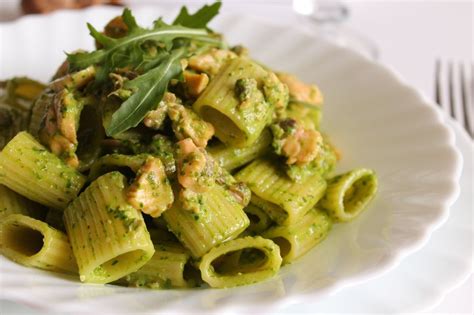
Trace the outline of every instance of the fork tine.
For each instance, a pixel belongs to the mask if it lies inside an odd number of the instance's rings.
[[[452,118],[456,119],[455,110],[455,98],[454,93],[455,95],[454,84],[453,62],[451,61],[450,60],[448,67],[448,88],[449,102],[449,106],[450,114]]]
[[[471,87],[470,85],[471,90],[471,94],[473,97],[473,106],[474,104],[474,63],[471,63]]]
[[[465,67],[465,78],[467,82],[465,82],[466,89],[467,109],[467,114],[470,125],[470,130],[468,130],[468,132],[471,136],[471,137],[474,141],[474,62],[473,64],[472,61]]]
[[[442,107],[441,94],[441,64],[439,59],[436,60],[435,69],[435,100],[437,104],[441,107]]]
[[[464,119],[464,126],[467,132],[472,136],[472,132],[470,120],[470,111],[468,102],[470,102],[469,95],[468,97],[468,92],[469,84],[466,78],[466,74],[465,72],[463,63],[462,62],[459,64],[460,74],[461,98],[462,103],[462,107]]]

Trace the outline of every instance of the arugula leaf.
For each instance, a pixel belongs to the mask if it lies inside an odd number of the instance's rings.
[[[119,108],[112,116],[110,123],[106,130],[107,136],[112,136],[138,125],[150,110],[154,108],[162,98],[168,86],[170,80],[182,74],[180,59],[191,54],[200,46],[224,46],[218,34],[211,33],[206,27],[207,23],[218,13],[221,3],[217,2],[212,5],[203,7],[194,14],[190,15],[184,6],[173,25],[166,24],[161,18],[155,21],[149,30],[138,25],[129,8],[123,9],[122,18],[127,27],[127,32],[125,36],[117,38],[110,37],[96,30],[91,24],[87,24],[91,36],[100,44],[102,48],[92,52],[82,52],[68,55],[69,68],[74,71],[95,65],[97,69],[93,88],[108,88],[103,83],[107,82],[109,75],[119,68],[127,68],[132,69],[140,75],[134,79],[125,83],[123,87],[133,93]],[[191,47],[192,40],[200,43]]]
[[[111,122],[106,131],[107,135],[111,136],[127,130],[138,125],[143,119],[149,111],[156,107],[158,101],[162,99],[170,80],[178,76],[182,70],[180,60],[184,55],[184,49],[179,49],[174,51],[167,57],[156,67],[144,74],[126,83],[124,87],[130,89],[135,90],[135,93],[123,103],[120,107],[112,116]]]
[[[156,23],[152,29],[146,29],[138,26],[130,10],[127,7],[123,12],[122,17],[128,28],[128,34],[123,37],[115,39],[107,36],[96,30],[91,24],[87,24],[91,34],[104,48],[91,52],[82,52],[68,55],[68,61],[72,69],[76,70],[85,68],[91,65],[102,65],[101,73],[105,73],[107,75],[97,75],[96,82],[101,83],[114,68],[127,65],[134,67],[138,66],[142,61],[132,57],[138,55],[143,56],[144,52],[140,50],[143,43],[150,40],[157,41],[169,46],[174,39],[179,38],[188,38],[210,43],[216,45],[221,45],[221,41],[213,36],[205,29],[194,29],[177,25],[168,25],[161,21],[161,23]]]
[[[172,25],[180,25],[185,27],[194,28],[207,28],[207,24],[217,15],[222,4],[221,2],[217,2],[211,5],[205,5],[194,14],[190,14],[185,6],[182,7],[179,14],[174,21]]]

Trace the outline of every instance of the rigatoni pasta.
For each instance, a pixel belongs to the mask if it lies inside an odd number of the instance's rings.
[[[12,214],[20,214],[38,219],[43,218],[43,210],[40,205],[37,204],[20,195],[6,187],[7,186],[0,185],[0,222],[8,216]],[[2,247],[2,243],[0,238],[0,248]],[[2,226],[0,223],[0,230]]]
[[[200,195],[200,202],[201,208],[198,212],[194,212],[184,209],[182,204],[179,200],[173,204],[172,208],[164,212],[163,216],[170,230],[190,251],[194,258],[202,257],[201,256],[217,245],[227,240],[235,238],[248,227],[249,221],[241,205],[234,200],[224,188],[219,185],[213,185],[210,189]]]
[[[245,233],[252,235],[260,234],[269,228],[273,222],[265,211],[253,204],[249,204],[248,206],[243,209],[249,218],[250,223],[248,227],[245,231]]]
[[[184,7],[171,25],[158,18],[150,29],[139,26],[128,7],[100,31],[88,25],[97,47],[95,51],[70,53],[49,82],[45,85],[26,78],[14,78],[0,83],[0,240],[2,254],[23,265],[76,274],[81,282],[161,289],[201,286],[223,288],[255,283],[273,277],[282,265],[295,261],[325,239],[334,224],[351,220],[367,207],[377,190],[376,172],[368,169],[357,169],[335,177],[334,171],[342,155],[321,129],[323,95],[316,85],[303,82],[294,75],[278,72],[251,57],[245,47],[229,45],[206,25],[218,12],[221,2],[202,7],[197,14],[190,14]]]
[[[109,172],[118,170],[121,168],[127,168],[134,173],[138,172],[141,166],[145,161],[148,155],[135,155],[113,154],[109,154],[103,156],[96,161],[92,166],[90,170],[88,180],[92,181],[105,174]]]
[[[154,248],[147,230],[141,213],[127,202],[125,198],[126,180],[124,176],[117,172],[112,172],[98,178],[76,199],[64,210],[64,220],[66,228],[79,269],[80,280],[84,282],[97,283],[106,283],[114,281],[142,267],[153,256]]]
[[[24,197],[18,194],[6,187],[0,184],[0,220],[10,214],[20,214],[29,215],[32,210],[33,203]]]
[[[292,224],[302,217],[306,212],[316,204],[323,195],[326,188],[326,181],[317,173],[315,173],[301,182],[294,182],[285,175],[278,167],[277,162],[267,159],[257,159],[237,174],[236,179],[246,183],[252,191],[252,196],[251,203],[266,211],[270,218],[280,224]]]
[[[155,253],[147,263],[137,271],[127,275],[118,281],[128,286],[138,287],[159,288],[188,288],[197,285],[192,273],[187,270],[193,269],[191,262],[191,256],[187,250],[178,244],[168,243],[163,243],[159,244],[155,244]]]
[[[254,237],[247,236],[224,243],[214,248],[208,253],[202,257],[199,267],[203,280],[212,287],[219,288],[224,288],[233,287],[246,284],[255,283],[275,275],[279,270],[282,260],[278,246],[270,240],[258,236]]]
[[[319,209],[311,209],[297,222],[291,225],[281,225],[273,227],[262,233],[263,237],[270,239],[276,243],[280,248],[280,252],[283,259],[283,264],[290,263],[304,254],[323,240],[329,232],[332,225],[332,220],[325,212]]]
[[[217,145],[208,148],[209,152],[216,161],[225,169],[229,171],[232,171],[266,154],[270,151],[270,146],[272,139],[271,134],[269,130],[263,130],[259,138],[251,145],[246,147],[240,148],[225,145],[221,143]]]
[[[26,132],[20,132],[10,141],[0,153],[0,183],[6,186],[29,199],[37,202],[43,205],[57,209],[64,209],[71,200],[75,198],[85,182],[85,176],[67,165],[59,158],[50,152],[43,146],[32,136]]]
[[[193,105],[193,109],[215,127],[215,134],[225,144],[237,147],[250,146],[255,142],[265,126],[269,124],[276,105],[269,101],[265,94],[265,83],[270,88],[271,83],[266,83],[270,75],[259,65],[247,58],[239,57],[228,61]]]
[[[328,211],[328,212],[334,220],[342,222],[351,220],[360,214],[360,212],[364,210],[369,202],[373,199],[376,193],[378,184],[375,174],[372,170],[360,168],[334,177],[329,180],[329,185],[324,197],[320,202],[320,206]]]
[[[26,266],[55,271],[70,273],[77,273],[77,266],[67,236],[63,233],[49,226],[43,222],[21,214],[11,214],[1,220],[0,225],[0,243],[3,245],[1,250],[4,255],[17,262]]]

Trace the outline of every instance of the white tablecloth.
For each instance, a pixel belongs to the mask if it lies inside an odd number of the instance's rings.
[[[350,9],[350,19],[345,23],[345,27],[358,31],[370,38],[376,43],[380,53],[379,60],[397,70],[410,85],[414,86],[431,98],[434,93],[434,66],[437,58],[444,60],[469,61],[473,59],[474,5],[472,1],[377,1],[346,1]],[[291,11],[291,1],[278,0],[264,1],[237,1],[225,1],[224,10],[256,15],[266,19],[282,21],[289,24],[298,25],[299,21]],[[429,311],[430,314],[471,314],[473,310],[473,277],[471,276],[466,282],[447,295],[439,305]],[[18,7],[20,0],[0,0],[0,21],[7,21],[17,18],[20,13]],[[27,308],[8,302],[1,302],[0,307],[1,314],[17,314],[29,312]],[[178,1],[164,0],[128,0],[134,5],[156,3],[172,5]],[[186,1],[193,6],[202,1]]]

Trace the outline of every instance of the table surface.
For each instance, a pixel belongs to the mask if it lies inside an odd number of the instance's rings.
[[[350,10],[350,19],[344,23],[344,27],[358,32],[373,40],[376,44],[380,53],[379,61],[393,68],[404,78],[407,83],[419,89],[431,100],[434,93],[434,68],[436,59],[472,62],[473,58],[474,2],[468,1],[358,1],[346,1]],[[289,24],[297,25],[298,21],[291,11],[291,1],[279,0],[262,1],[227,0],[224,6],[225,10],[232,12],[243,12],[267,19],[282,21]],[[469,279],[451,292],[436,306],[427,312],[431,314],[473,314],[473,275]],[[0,0],[0,22],[12,20],[20,16],[19,0]],[[4,314],[22,314],[32,312],[27,308],[10,302],[0,301],[0,311]],[[171,6],[180,1],[162,0],[128,0],[135,5],[158,3]],[[187,1],[188,6],[196,6],[203,1]]]

